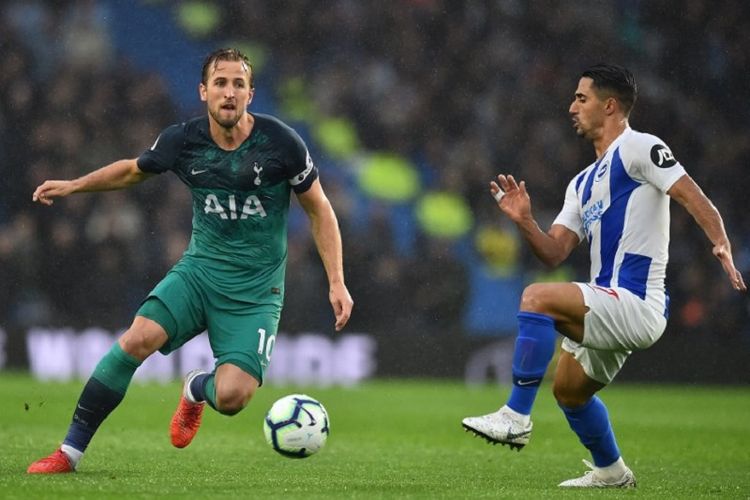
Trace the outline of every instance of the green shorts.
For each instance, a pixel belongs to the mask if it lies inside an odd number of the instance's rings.
[[[274,304],[239,304],[208,286],[193,273],[183,268],[178,271],[173,269],[155,287],[144,301],[136,314],[155,321],[165,329],[169,340],[158,350],[165,355],[175,350],[204,331],[208,332],[209,341],[217,366],[227,363],[234,364],[255,378],[262,384],[264,373],[270,361],[279,323],[281,307]]]

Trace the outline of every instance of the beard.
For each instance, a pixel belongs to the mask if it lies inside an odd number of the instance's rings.
[[[239,121],[244,113],[244,111],[238,108],[234,110],[234,113],[227,117],[226,111],[219,108],[217,111],[209,110],[210,115],[216,123],[220,125],[222,128],[229,129],[233,128]]]
[[[577,136],[589,140],[591,137],[592,128],[590,127],[583,126],[579,121],[575,126],[575,131]]]

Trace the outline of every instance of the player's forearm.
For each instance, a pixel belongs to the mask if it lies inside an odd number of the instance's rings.
[[[669,189],[667,193],[687,210],[701,228],[714,246],[724,244],[728,244],[728,239],[721,216],[716,208],[711,201],[704,193],[698,184],[688,175],[684,175]]]
[[[714,246],[721,245],[728,245],[729,241],[722,218],[718,210],[707,197],[704,195],[689,203],[684,206],[704,232]]]
[[[89,192],[115,190],[125,188],[140,182],[145,179],[149,175],[139,169],[135,159],[126,159],[117,161],[94,171],[86,175],[71,181],[74,187],[74,192]]]
[[[338,283],[344,284],[342,242],[337,219],[332,207],[327,203],[325,209],[320,210],[316,213],[311,215],[311,228],[315,243],[329,281],[329,286]]]
[[[562,251],[558,242],[548,234],[544,232],[532,217],[516,223],[522,236],[529,246],[536,257],[544,264],[553,268],[558,266],[567,256]]]

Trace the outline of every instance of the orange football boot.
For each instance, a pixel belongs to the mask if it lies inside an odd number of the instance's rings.
[[[46,457],[33,462],[27,469],[27,473],[32,474],[54,474],[75,472],[75,470],[67,456],[59,447],[55,452]]]
[[[205,407],[205,402],[193,403],[187,397],[190,384],[195,377],[205,372],[198,370],[194,370],[186,375],[182,394],[177,408],[172,418],[170,426],[170,431],[171,443],[178,448],[183,448],[189,445],[197,433],[200,427],[202,418],[202,414]]]

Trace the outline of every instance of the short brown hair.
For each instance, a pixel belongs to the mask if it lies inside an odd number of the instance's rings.
[[[231,48],[222,48],[210,53],[205,59],[203,64],[201,81],[205,86],[208,81],[208,73],[210,68],[215,66],[220,61],[243,62],[247,67],[250,88],[254,89],[254,82],[252,65],[247,57],[242,52],[237,49]]]

